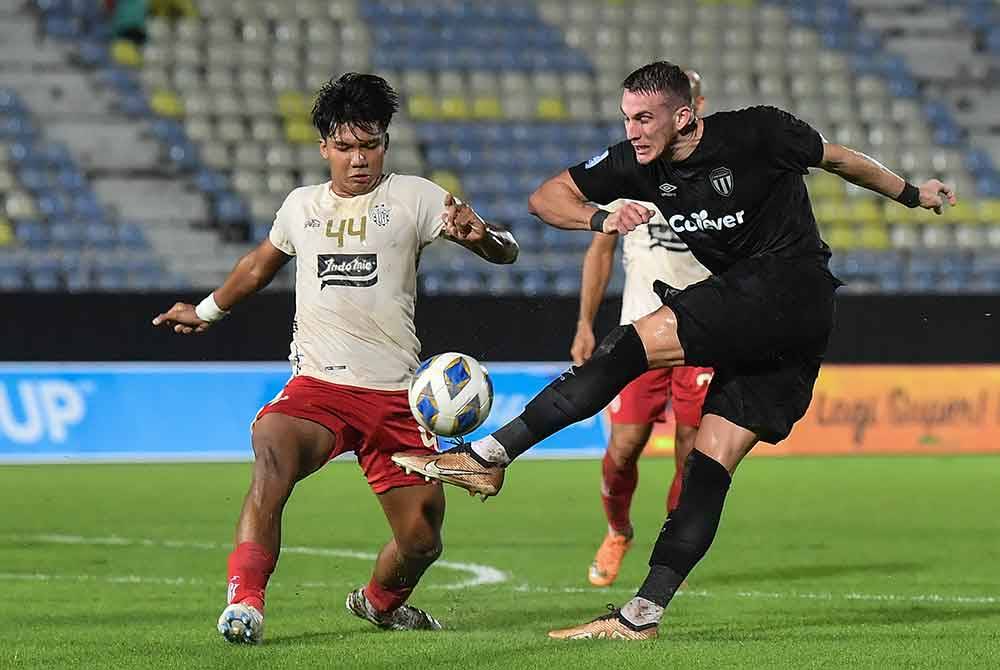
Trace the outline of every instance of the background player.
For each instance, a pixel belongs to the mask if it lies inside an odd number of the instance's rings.
[[[840,145],[826,143],[817,131],[788,113],[772,107],[756,107],[698,118],[692,112],[689,79],[678,66],[662,61],[642,67],[625,78],[621,103],[627,140],[545,182],[529,199],[532,212],[554,227],[626,233],[650,221],[653,211],[631,202],[610,213],[587,203],[609,203],[621,197],[654,203],[713,276],[680,291],[660,284],[664,305],[650,315],[610,333],[587,362],[564,373],[530,401],[521,415],[485,439],[432,456],[393,456],[398,464],[487,496],[497,493],[502,485],[506,465],[547,436],[602,409],[629,382],[647,370],[682,365],[712,365],[715,369],[694,448],[685,465],[685,479],[678,507],[668,517],[653,548],[649,572],[637,595],[621,608],[584,625],[549,633],[556,638],[604,637],[631,640],[655,638],[660,619],[676,591],[713,542],[733,473],[758,440],[774,443],[785,438],[807,409],[833,324],[834,294],[839,283],[828,270],[830,250],[820,237],[802,175],[817,166],[903,204],[937,211],[957,201],[951,188],[934,178],[916,187],[867,156]],[[676,186],[671,197],[661,190],[664,182]]]
[[[512,235],[488,227],[468,206],[456,203],[442,188],[423,178],[381,172],[389,143],[388,126],[399,102],[395,91],[379,76],[348,73],[320,89],[311,117],[320,135],[320,153],[329,165],[331,182],[294,189],[278,211],[268,239],[239,261],[222,286],[196,306],[179,302],[152,322],[185,334],[203,332],[243,299],[265,287],[285,263],[296,255],[296,309],[290,355],[294,375],[277,397],[260,410],[253,424],[252,439],[255,456],[252,480],[237,525],[235,547],[228,560],[228,603],[219,620],[218,630],[231,642],[260,642],[263,631],[264,592],[280,552],[281,512],[296,483],[341,453],[353,451],[388,520],[393,537],[380,551],[369,584],[347,595],[349,611],[385,629],[438,629],[441,625],[425,612],[404,603],[427,567],[439,556],[445,501],[441,487],[393,467],[388,456],[399,447],[435,454],[435,439],[419,428],[409,409],[406,390],[421,348],[414,329],[416,270],[421,249],[442,234],[494,263],[512,263],[519,252]]]
[[[638,460],[651,435],[654,423],[662,421],[669,401],[675,417],[674,461],[675,469],[667,500],[667,513],[676,507],[683,479],[683,464],[692,450],[704,400],[712,374],[711,368],[683,366],[677,368],[648,371],[627,385],[610,405],[611,436],[602,463],[601,499],[608,523],[608,530],[589,569],[588,578],[592,585],[604,587],[615,583],[624,554],[630,549],[634,533],[630,518],[631,501],[638,483]],[[662,303],[651,287],[656,279],[681,289],[710,275],[675,233],[652,203],[642,203],[657,213],[646,226],[638,228],[624,239],[622,260],[625,272],[620,324],[628,324],[657,309]],[[584,259],[581,282],[580,312],[571,352],[573,364],[580,365],[591,356],[596,345],[593,321],[612,273],[614,257],[619,235],[594,234]],[[692,107],[698,117],[703,115],[705,104],[699,73],[689,69],[685,71],[691,83]],[[605,206],[613,212],[627,201],[619,200]]]

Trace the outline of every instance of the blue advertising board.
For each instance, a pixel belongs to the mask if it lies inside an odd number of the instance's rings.
[[[0,363],[0,462],[35,463],[73,461],[192,461],[247,460],[252,457],[249,426],[258,409],[274,397],[289,378],[289,364],[221,363],[38,363]],[[486,363],[494,383],[495,400],[488,420],[469,438],[484,436],[520,413],[525,403],[567,366],[563,364]],[[602,455],[606,440],[606,428],[601,417],[591,418],[553,435],[527,454],[538,457],[574,457]]]

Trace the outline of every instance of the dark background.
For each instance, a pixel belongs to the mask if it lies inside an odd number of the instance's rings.
[[[116,361],[281,360],[287,356],[294,297],[289,293],[263,293],[242,303],[229,318],[204,335],[183,337],[151,326],[151,319],[179,299],[197,303],[204,295],[148,294],[0,294],[4,322],[0,336],[0,361]],[[955,363],[1000,362],[1000,296],[907,296],[841,295],[838,302],[837,323],[826,360],[844,363]],[[566,361],[577,318],[577,298],[511,298],[435,296],[418,299],[417,328],[425,356],[448,350],[462,351],[485,361]],[[612,299],[603,305],[597,321],[598,338],[616,324],[621,303]]]

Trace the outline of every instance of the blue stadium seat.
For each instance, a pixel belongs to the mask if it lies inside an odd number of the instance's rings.
[[[27,283],[25,279],[24,273],[19,270],[12,268],[7,268],[0,266],[0,291],[19,291],[27,288]]]
[[[35,220],[23,220],[15,223],[15,236],[21,244],[29,248],[38,249],[48,247],[50,243],[50,236],[48,227]]]
[[[128,222],[119,225],[118,230],[119,244],[127,248],[134,249],[139,249],[148,248],[149,244],[142,229],[138,224]]]
[[[85,227],[77,222],[70,222],[56,221],[50,224],[50,229],[52,244],[60,247],[69,249],[82,247],[85,239]]]
[[[85,225],[84,232],[85,243],[90,247],[102,249],[109,249],[118,245],[118,234],[115,226],[101,222],[93,222]]]

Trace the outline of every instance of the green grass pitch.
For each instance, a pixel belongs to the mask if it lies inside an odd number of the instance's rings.
[[[269,589],[265,645],[251,648],[229,646],[213,628],[225,598],[225,564],[234,524],[249,475],[248,464],[7,466],[0,474],[0,668],[514,668],[518,670],[568,668],[1000,668],[1000,457],[860,457],[846,458],[750,459],[736,476],[716,544],[669,609],[657,642],[553,642],[544,635],[549,628],[578,623],[602,613],[604,603],[626,601],[644,575],[647,556],[662,520],[663,498],[673,464],[663,460],[644,460],[634,510],[637,540],[615,588],[597,591],[585,583],[586,570],[604,530],[597,461],[522,461],[513,466],[501,495],[484,504],[450,489],[443,561],[481,566],[480,571],[434,566],[411,600],[440,618],[448,630],[437,633],[384,633],[349,615],[342,606],[347,591],[368,579],[372,555],[389,536],[382,514],[355,464],[334,463],[299,486],[285,512],[284,539],[285,550]],[[454,588],[477,577],[504,582]]]

